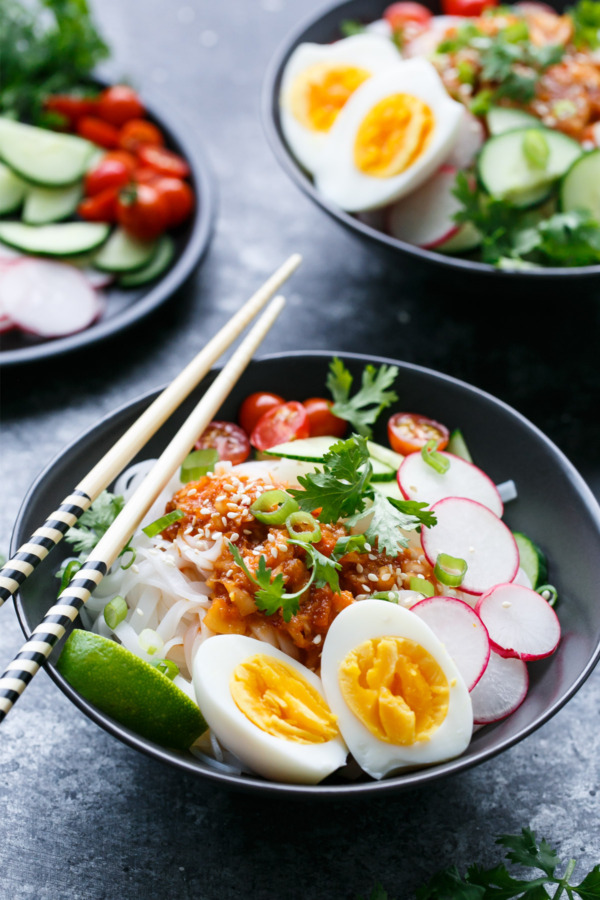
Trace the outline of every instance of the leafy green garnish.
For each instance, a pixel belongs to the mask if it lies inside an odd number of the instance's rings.
[[[575,30],[574,37],[574,43],[577,48],[588,47],[593,50],[600,48],[600,2],[597,0],[580,0],[575,6],[567,10],[573,21]]]
[[[257,607],[269,615],[275,614],[281,609],[284,621],[289,622],[291,618],[299,610],[299,598],[308,588],[312,582],[312,578],[300,591],[288,594],[285,591],[285,582],[283,576],[280,572],[273,578],[273,570],[266,565],[266,558],[263,554],[259,557],[258,566],[254,574],[250,571],[235,544],[229,542],[228,547],[236,563],[244,572],[247,578],[260,589],[254,594]]]
[[[288,492],[295,498],[302,510],[310,512],[320,509],[318,519],[322,522],[335,522],[364,509],[367,490],[373,470],[367,445],[366,438],[356,435],[347,440],[338,441],[324,456],[322,468],[298,477],[302,490],[290,488]]]
[[[77,553],[88,553],[94,548],[120,512],[124,505],[124,498],[120,495],[115,495],[105,490],[97,498],[81,516],[77,526],[72,526],[65,535],[65,541],[73,545]]]
[[[372,432],[370,427],[377,419],[380,413],[398,399],[394,390],[389,390],[398,375],[398,367],[383,364],[377,369],[371,365],[366,366],[362,374],[361,388],[353,397],[349,396],[354,378],[340,359],[336,357],[330,363],[326,384],[334,400],[332,411],[335,415],[349,422],[358,434],[370,437]]]
[[[44,124],[43,103],[48,94],[71,90],[86,82],[95,66],[109,55],[109,49],[93,25],[87,0],[35,0],[25,3],[14,0],[2,0],[0,7],[0,112],[37,124]]]
[[[357,20],[346,19],[341,22],[340,26],[340,30],[343,36],[346,37],[365,32],[365,26]]]
[[[347,527],[351,527],[357,524],[367,516],[371,517],[364,534],[368,541],[372,544],[377,543],[379,551],[393,557],[397,556],[403,548],[407,546],[407,539],[399,533],[399,529],[405,530],[415,530],[421,524],[435,524],[435,515],[427,509],[428,504],[415,501],[399,501],[392,498],[385,497],[378,492],[374,492],[371,506],[363,511],[357,513],[346,520]]]

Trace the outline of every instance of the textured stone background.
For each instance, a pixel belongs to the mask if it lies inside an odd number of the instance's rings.
[[[12,525],[25,492],[40,469],[69,442],[118,405],[170,379],[198,347],[198,335],[212,335],[246,296],[292,251],[299,250],[306,260],[287,290],[289,308],[263,346],[266,351],[319,348],[380,353],[445,371],[498,395],[532,419],[563,449],[600,497],[599,439],[598,284],[587,294],[574,278],[567,293],[551,287],[515,291],[497,283],[447,278],[439,270],[418,274],[405,258],[389,259],[341,231],[305,198],[278,167],[264,138],[259,112],[262,75],[277,45],[302,17],[321,7],[317,0],[175,0],[95,1],[96,16],[114,52],[107,76],[132,79],[155,109],[165,109],[206,147],[219,186],[220,210],[213,243],[202,268],[161,311],[126,333],[52,367],[36,365],[6,369],[2,379],[0,551],[6,553]],[[42,671],[3,726],[0,747],[0,900],[130,900],[165,897],[222,900],[239,897],[356,900],[380,881],[393,897],[410,898],[417,886],[443,865],[493,864],[502,858],[493,836],[529,825],[553,843],[565,857],[576,856],[588,868],[600,860],[598,801],[600,674],[597,670],[565,709],[524,742],[478,768],[402,796],[345,804],[286,804],[223,792],[141,755],[110,737],[75,709]],[[18,651],[23,638],[10,605],[0,610],[0,648],[3,665]]]

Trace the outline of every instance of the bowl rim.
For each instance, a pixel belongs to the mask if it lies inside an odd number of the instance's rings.
[[[300,799],[305,797],[343,799],[383,793],[399,793],[471,768],[489,760],[527,737],[548,721],[574,696],[591,674],[600,659],[600,641],[584,668],[569,688],[517,734],[506,737],[495,746],[479,750],[471,757],[462,756],[430,767],[406,772],[386,779],[338,784],[301,785],[262,780],[257,776],[224,773],[203,766],[192,756],[186,756],[145,739],[101,712],[73,689],[51,662],[45,662],[43,667],[60,690],[89,718],[120,741],[150,757],[227,788],[249,793]],[[563,452],[534,424],[510,405],[482,389],[442,372],[416,364],[385,357],[352,352],[321,350],[297,350],[272,353],[259,356],[251,364],[302,358],[338,358],[364,363],[394,365],[475,395],[515,418],[538,438],[569,477],[570,482],[594,519],[600,534],[600,506],[587,483]],[[21,505],[12,531],[9,552],[12,557],[24,539],[17,540],[27,510],[40,486],[63,456],[105,429],[112,422],[117,423],[139,407],[141,411],[164,387],[159,386],[123,403],[62,448],[37,476],[29,488]],[[28,640],[33,630],[28,623],[24,600],[20,591],[13,598],[18,621],[25,636]],[[220,370],[215,366],[209,375]]]
[[[524,269],[504,270],[487,263],[469,260],[423,248],[395,238],[361,221],[335,205],[317,191],[309,175],[295,159],[282,134],[279,113],[279,91],[284,67],[293,50],[303,39],[307,31],[339,10],[341,22],[344,17],[343,9],[355,6],[356,0],[336,0],[305,18],[290,31],[278,45],[265,70],[261,93],[261,118],[267,140],[278,163],[300,190],[331,217],[350,230],[372,242],[417,258],[422,261],[436,264],[443,269],[447,268],[465,272],[475,272],[490,276],[513,278],[550,279],[570,277],[585,279],[600,275],[600,264],[577,267],[545,267],[537,269]]]

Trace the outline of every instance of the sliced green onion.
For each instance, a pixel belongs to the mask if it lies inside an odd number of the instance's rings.
[[[314,543],[321,540],[321,530],[319,524],[310,513],[302,511],[297,511],[290,514],[287,518],[285,522],[290,537],[309,543]],[[296,530],[296,526],[308,526],[307,530],[301,527],[300,530]]]
[[[494,95],[492,91],[488,89],[483,89],[474,97],[470,104],[469,109],[474,115],[481,116],[486,115],[489,111],[494,101]]]
[[[476,68],[469,60],[459,60],[457,64],[458,78],[460,83],[472,85],[475,83],[476,75]]]
[[[552,585],[548,584],[544,584],[536,588],[536,592],[538,592],[548,603],[553,608],[558,599],[558,592],[556,588]]]
[[[156,631],[147,627],[139,634],[138,639],[140,646],[147,654],[152,655],[162,650],[164,646],[164,641]]]
[[[280,525],[284,524],[289,516],[299,510],[299,506],[296,500],[286,492],[282,490],[272,490],[261,494],[250,507],[250,511],[257,520],[263,523],[271,525]]]
[[[127,553],[131,553],[131,558],[125,563],[121,563],[121,567],[124,571],[131,567],[135,561],[137,554],[136,549],[128,544],[121,552],[120,557]]]
[[[548,142],[541,129],[535,128],[527,130],[523,136],[522,145],[522,151],[528,163],[535,168],[544,169],[547,167],[548,161],[550,154],[550,148]]]
[[[125,619],[128,611],[128,606],[123,596],[117,595],[105,605],[103,613],[105,622],[109,628],[113,629]]]
[[[435,586],[429,581],[427,579],[416,576],[411,576],[409,580],[409,589],[412,591],[418,592],[427,597],[435,596]]]
[[[181,466],[180,471],[180,482],[185,483],[197,480],[204,476],[209,472],[213,470],[215,465],[219,458],[218,451],[214,448],[206,448],[193,451],[186,457]]]
[[[180,670],[176,663],[168,659],[159,659],[157,660],[152,660],[151,664],[159,670],[163,675],[172,680],[177,674],[178,676]]]
[[[421,450],[421,455],[424,461],[440,474],[444,474],[450,467],[450,459],[442,455],[437,449],[438,443],[434,438],[425,444]]]
[[[529,29],[527,24],[523,19],[508,26],[502,30],[502,36],[504,40],[510,43],[518,43],[529,39]]]
[[[444,553],[439,553],[434,568],[434,577],[441,583],[447,586],[456,587],[462,583],[468,567],[466,561],[460,558],[456,558]]]
[[[398,604],[399,600],[398,592],[393,590],[389,591],[377,592],[370,595],[373,599],[379,599]]]
[[[177,509],[161,517],[142,529],[142,530],[147,536],[151,538],[159,534],[176,521],[184,517],[184,511]]]
[[[59,589],[59,595],[64,591],[69,584],[76,573],[78,571],[82,568],[83,563],[78,560],[71,560],[66,566],[63,572]]]

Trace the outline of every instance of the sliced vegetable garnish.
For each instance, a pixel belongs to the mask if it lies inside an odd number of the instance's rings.
[[[127,617],[128,607],[124,597],[117,595],[105,605],[103,613],[104,619],[108,627],[113,629]]]
[[[310,513],[303,511],[296,511],[288,516],[285,522],[289,534],[292,538],[309,543],[314,543],[320,541],[321,537],[321,530],[318,523]]]
[[[179,674],[179,667],[172,660],[166,659],[160,659],[158,660],[153,660],[151,663],[156,669],[168,678],[172,680],[175,676]]]
[[[545,169],[547,165],[550,153],[550,148],[542,130],[538,128],[527,129],[523,137],[522,146],[523,152],[529,164],[536,168]]]
[[[159,534],[172,524],[185,516],[184,512],[182,510],[176,509],[161,517],[142,529],[143,533],[151,538]]]
[[[76,573],[82,567],[83,563],[78,560],[71,560],[64,569],[62,575],[59,590],[59,596],[69,584]]]
[[[555,606],[558,600],[558,592],[555,586],[549,584],[545,584],[535,588],[536,592],[540,594],[548,603],[551,607]]]
[[[266,492],[258,497],[250,507],[250,511],[257,520],[263,523],[271,525],[281,525],[285,523],[289,516],[299,510],[299,506],[296,500],[286,492],[282,490],[272,490]]]
[[[370,595],[374,599],[379,599],[397,604],[398,604],[398,592],[393,590],[389,591],[377,592]]]
[[[418,592],[427,597],[435,596],[435,586],[428,580],[418,576],[411,576],[409,580],[409,590]]]
[[[423,447],[421,451],[422,459],[436,471],[440,474],[447,472],[450,466],[450,459],[444,456],[437,450],[438,442],[435,440],[429,440]]]
[[[218,452],[214,447],[192,451],[183,462],[180,471],[180,482],[186,483],[197,480],[213,470],[215,465],[219,458]]]
[[[444,553],[440,553],[437,557],[434,568],[434,575],[438,581],[447,586],[458,587],[462,583],[468,567],[465,560],[457,557],[453,557]]]

